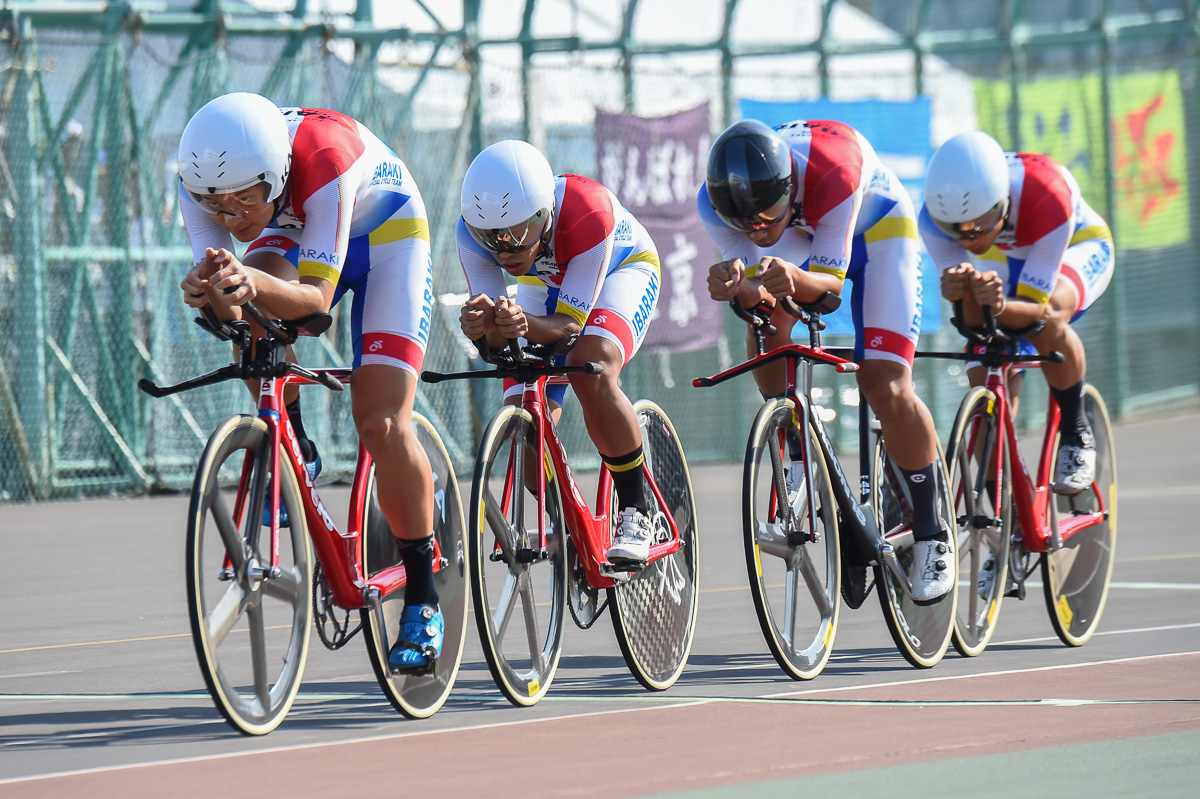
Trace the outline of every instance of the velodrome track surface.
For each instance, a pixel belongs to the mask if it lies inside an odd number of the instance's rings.
[[[607,619],[585,632],[568,625],[563,662],[548,698],[532,709],[512,708],[494,688],[471,623],[462,671],[448,704],[432,719],[409,722],[395,713],[380,694],[361,644],[328,653],[314,637],[300,698],[282,727],[264,738],[244,738],[224,724],[203,687],[188,631],[183,567],[185,496],[0,507],[0,797],[292,797],[358,793],[454,797],[632,797],[673,793],[688,797],[840,795],[869,790],[900,796],[1194,796],[1200,765],[1200,413],[1118,426],[1119,526],[1113,587],[1100,631],[1084,648],[1068,649],[1053,635],[1039,587],[1022,602],[1006,600],[995,642],[977,659],[949,654],[934,670],[914,670],[896,653],[874,599],[856,611],[843,610],[832,661],[817,680],[800,684],[784,677],[766,650],[746,587],[738,505],[739,465],[707,466],[693,469],[701,529],[701,589],[697,635],[687,669],[676,686],[661,695],[644,692],[627,672]],[[325,504],[344,515],[346,489],[326,487]]]

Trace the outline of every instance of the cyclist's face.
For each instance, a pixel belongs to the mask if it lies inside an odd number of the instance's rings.
[[[967,250],[976,255],[982,255],[992,248],[996,240],[1004,226],[1004,219],[1002,216],[989,231],[981,233],[973,239],[965,239],[960,242]]]
[[[204,195],[199,202],[200,207],[211,215],[239,241],[250,242],[257,238],[270,223],[274,216],[275,211],[274,204],[266,200],[267,190],[266,184],[259,184],[237,192],[217,195]]]
[[[544,249],[540,237],[531,248],[515,253],[493,253],[492,256],[501,267],[510,274],[517,277],[525,275],[532,269],[534,263]]]
[[[748,231],[742,231],[747,238],[758,247],[763,248],[772,246],[778,242],[787,228],[791,218],[792,212],[790,206],[783,214],[774,221]]]

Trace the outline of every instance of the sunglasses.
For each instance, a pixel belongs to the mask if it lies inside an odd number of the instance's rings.
[[[1006,199],[997,203],[982,216],[973,221],[956,223],[933,219],[934,224],[944,233],[953,239],[960,241],[973,241],[982,236],[988,234],[1007,216],[1008,206],[1008,200]]]

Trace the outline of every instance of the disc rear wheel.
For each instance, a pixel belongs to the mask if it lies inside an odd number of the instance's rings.
[[[879,440],[875,452],[873,475],[875,512],[886,541],[893,547],[897,564],[906,577],[900,578],[883,564],[875,566],[878,593],[888,628],[900,652],[909,663],[919,668],[929,668],[940,662],[950,643],[954,625],[957,591],[952,590],[931,602],[916,603],[908,592],[907,580],[912,571],[913,549],[911,501],[896,469]],[[947,485],[945,468],[939,451],[934,473],[938,483],[938,513],[944,520],[954,518]],[[950,552],[952,570],[956,568],[955,551]]]
[[[680,545],[677,551],[652,562],[626,582],[620,582],[609,590],[615,631],[626,664],[639,683],[651,690],[664,690],[674,684],[683,671],[693,640],[697,606],[698,540],[694,496],[683,449],[665,412],[652,402],[641,400],[634,405],[642,436],[645,469],[652,475],[666,504],[666,508],[659,507],[649,486],[645,486],[650,508],[654,544],[670,540],[671,533],[666,514],[673,519],[680,535]]]
[[[1108,412],[1099,391],[1089,384],[1085,388],[1084,409],[1093,432],[1096,449],[1096,472],[1092,487],[1076,495],[1052,495],[1054,515],[1059,523],[1081,514],[1104,513],[1102,521],[1067,538],[1061,547],[1047,552],[1042,559],[1044,595],[1055,632],[1064,643],[1070,646],[1080,646],[1089,640],[1097,628],[1106,603],[1114,561],[1117,512],[1115,452]]]
[[[433,533],[438,545],[438,558],[434,565],[434,580],[445,625],[442,649],[435,669],[427,675],[392,673],[387,661],[391,641],[379,641],[372,609],[368,606],[361,611],[367,650],[378,681],[393,707],[409,718],[425,718],[436,712],[446,701],[457,676],[465,638],[467,607],[467,568],[462,523],[463,515],[457,482],[449,457],[437,432],[423,416],[413,413],[413,429],[429,460],[433,481],[434,503]],[[368,577],[401,562],[400,553],[390,527],[379,507],[375,468],[372,464],[367,487],[366,517],[362,523],[363,569]],[[404,590],[400,589],[382,598],[383,628],[392,636],[398,631],[401,612],[404,606]]]

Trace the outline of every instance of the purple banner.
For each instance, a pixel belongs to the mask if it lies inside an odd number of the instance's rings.
[[[649,352],[687,352],[714,346],[722,334],[721,313],[724,306],[711,300],[705,287],[709,267],[719,260],[719,251],[707,235],[696,211],[695,196],[704,179],[707,154],[711,141],[708,104],[671,116],[651,119],[597,110],[595,124],[599,181],[613,192],[630,212],[647,228],[659,252],[662,270],[659,303],[642,349]]]

